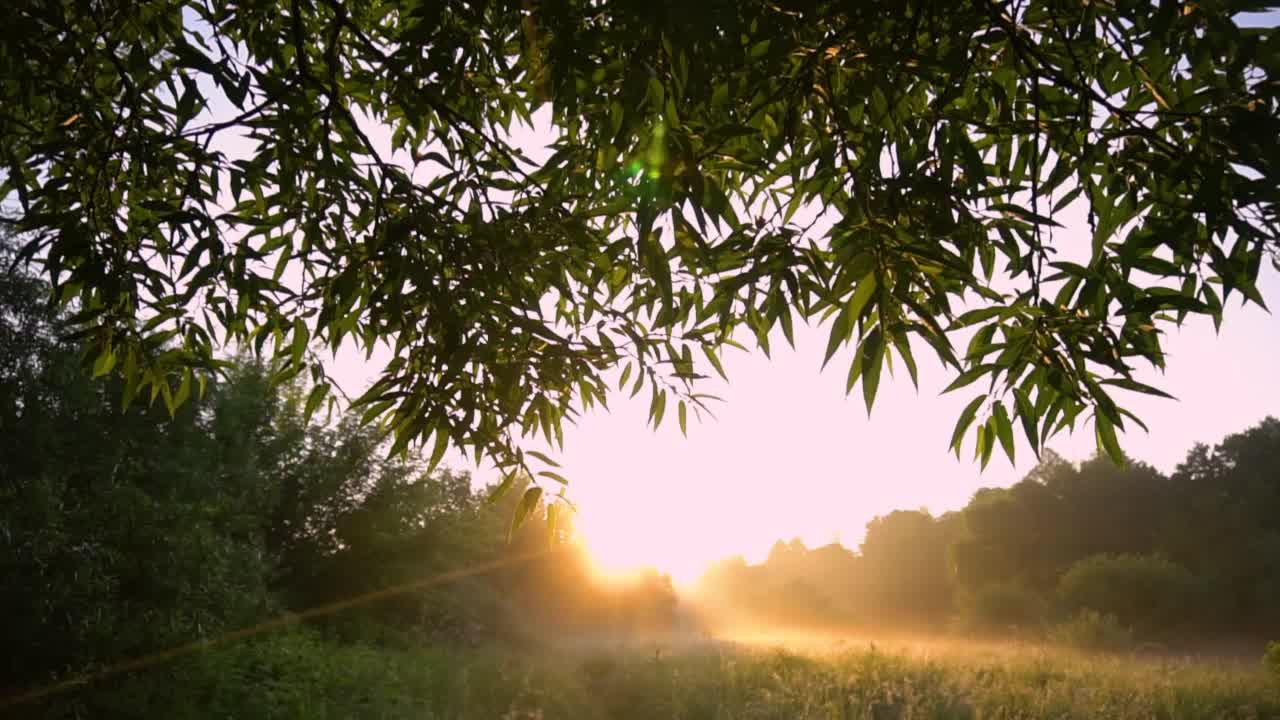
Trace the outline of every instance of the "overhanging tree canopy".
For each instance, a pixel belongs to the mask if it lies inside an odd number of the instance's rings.
[[[767,353],[770,331],[801,319],[830,327],[827,358],[840,357],[871,408],[883,366],[899,361],[915,379],[913,353],[928,348],[957,374],[954,389],[986,380],[960,418],[952,441],[957,451],[976,421],[976,452],[985,464],[997,443],[1013,454],[1018,420],[1031,447],[1091,414],[1101,446],[1118,457],[1115,432],[1130,416],[1111,397],[1117,390],[1159,392],[1132,379],[1136,362],[1162,366],[1160,327],[1194,312],[1219,320],[1232,292],[1261,304],[1255,284],[1262,259],[1277,252],[1279,38],[1273,28],[1239,28],[1237,12],[1264,9],[1265,2],[1138,0],[901,1],[579,0],[242,0],[50,0],[11,7],[0,55],[0,151],[15,225],[89,344],[96,373],[122,372],[131,390],[180,404],[224,344],[249,344],[284,361],[283,375],[316,374],[310,408],[324,403],[328,387],[309,347],[389,343],[395,356],[360,402],[404,443],[465,447],[507,469],[525,467],[522,432],[561,439],[561,420],[607,396],[606,378],[651,395],[652,421],[704,406],[695,381],[720,367],[718,351],[750,335]],[[1093,241],[1078,263],[1065,260],[1054,217],[1083,204]],[[518,127],[549,106],[554,143],[535,161],[520,146]]]

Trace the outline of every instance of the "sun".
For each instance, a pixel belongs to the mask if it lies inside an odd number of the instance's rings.
[[[603,578],[621,581],[633,578],[645,570],[652,568],[671,577],[673,584],[684,588],[693,585],[715,558],[710,548],[698,547],[696,542],[691,543],[687,534],[676,532],[671,528],[663,528],[661,523],[647,522],[641,513],[595,512],[584,510],[577,524],[578,535],[586,550],[595,571]]]

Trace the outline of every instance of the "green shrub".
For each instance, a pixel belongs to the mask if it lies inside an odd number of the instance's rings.
[[[1273,641],[1269,643],[1263,656],[1262,663],[1269,675],[1280,681],[1280,642]]]
[[[1050,639],[1057,644],[1082,650],[1117,651],[1128,649],[1133,643],[1133,634],[1131,629],[1123,625],[1115,615],[1101,613],[1095,610],[1083,610],[1067,621],[1059,624],[1050,631]]]
[[[316,720],[358,718],[469,718],[530,717],[527,711],[542,706],[554,717],[583,717],[583,709],[564,705],[574,700],[554,664],[536,665],[519,656],[422,646],[410,650],[335,641],[309,629],[298,628],[250,641],[233,643],[187,656],[162,665],[52,697],[48,702],[22,707],[23,713],[0,715],[5,720],[32,717],[62,720],[85,717],[121,720],[134,718],[272,720]],[[549,698],[533,697],[534,689],[555,695]]]
[[[960,612],[956,622],[957,629],[963,632],[980,633],[1003,632],[1023,632],[1037,629],[1042,625],[1046,607],[1044,600],[1033,591],[1018,583],[1005,582],[986,585],[961,599]]]
[[[1185,568],[1161,556],[1129,554],[1098,554],[1079,561],[1060,577],[1058,590],[1060,598],[1069,612],[1092,610],[1112,615],[1140,635],[1147,636],[1164,634],[1187,620],[1193,607],[1197,586],[1195,577]]]

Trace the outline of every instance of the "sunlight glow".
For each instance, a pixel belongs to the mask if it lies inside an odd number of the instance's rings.
[[[593,513],[589,508],[581,513],[577,521],[577,531],[590,557],[595,570],[602,578],[622,582],[634,579],[649,568],[668,575],[676,586],[687,587],[695,583],[716,556],[715,549],[690,544],[688,534],[663,529],[661,521],[653,522],[642,513],[621,513],[615,508],[599,508]]]

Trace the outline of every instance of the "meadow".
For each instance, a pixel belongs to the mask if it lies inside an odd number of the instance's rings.
[[[47,717],[95,716],[101,713],[180,718],[433,718],[530,720],[573,719],[708,718],[904,718],[1280,718],[1280,684],[1255,663],[1112,654],[1084,654],[1037,645],[948,643],[890,644],[829,640],[790,646],[703,641],[678,645],[661,642],[601,643],[593,647],[449,650],[427,647],[334,644],[311,632],[297,631],[205,652],[128,678],[60,695],[40,704]],[[146,673],[165,673],[167,682],[158,683]]]

